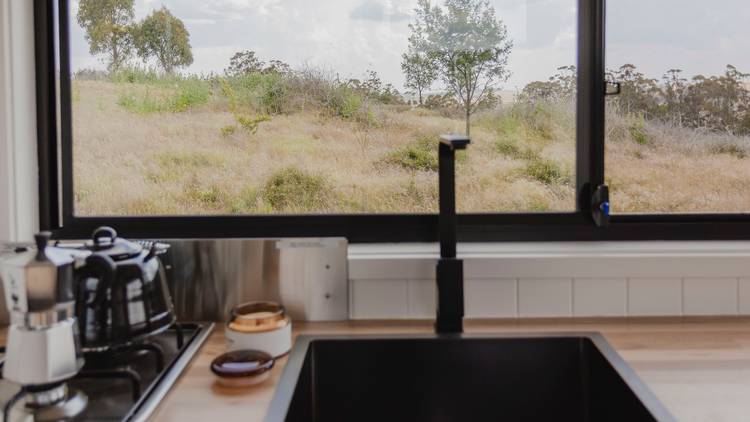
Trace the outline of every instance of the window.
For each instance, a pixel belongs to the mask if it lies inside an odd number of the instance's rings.
[[[310,2],[305,0],[244,2],[165,1],[158,4],[144,0],[107,4],[84,0],[71,3],[69,20],[71,45],[74,212],[81,216],[99,216],[428,213],[438,210],[437,143],[440,134],[471,132],[474,145],[458,158],[458,207],[465,212],[542,212],[575,210],[575,107],[576,3],[570,0],[532,1],[400,2],[376,0]],[[99,27],[103,12],[119,14],[116,23],[124,35]],[[447,33],[458,27],[458,44]]]
[[[613,211],[619,213],[746,213],[750,211],[750,76],[750,57],[743,53],[750,38],[749,15],[745,5],[727,0],[716,2],[709,7],[698,2],[633,0],[626,2],[611,1],[607,9],[607,74],[622,84],[622,93],[607,102],[606,174],[612,197]]]
[[[39,151],[44,170],[40,179],[42,224],[64,237],[84,237],[95,225],[112,224],[131,237],[193,237],[346,236],[352,241],[434,241],[437,237],[437,138],[445,132],[470,133],[473,143],[457,162],[457,202],[460,240],[578,240],[662,238],[742,238],[748,234],[742,207],[716,209],[699,205],[717,193],[709,189],[688,208],[663,209],[663,202],[651,201],[665,182],[646,187],[632,169],[635,146],[661,122],[637,111],[621,114],[632,90],[630,76],[620,70],[616,35],[608,44],[610,79],[623,85],[621,97],[605,99],[604,0],[414,0],[399,2],[380,0],[313,2],[268,0],[206,2],[123,0],[107,6],[95,0],[36,2],[39,132]],[[717,142],[713,155],[739,161],[742,148]],[[608,219],[605,178],[611,185],[613,218]],[[734,186],[730,196],[743,196],[743,187]],[[614,139],[619,129],[628,142]],[[716,217],[715,210],[734,214]],[[656,166],[646,168],[658,178]],[[608,34],[622,29],[614,24]]]

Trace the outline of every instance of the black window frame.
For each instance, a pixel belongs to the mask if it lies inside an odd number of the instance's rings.
[[[201,216],[118,217],[81,217],[74,214],[70,52],[69,45],[69,0],[34,0],[39,178],[40,228],[51,231],[59,239],[79,239],[88,237],[94,228],[103,225],[115,226],[122,235],[139,238],[246,238],[269,237],[316,237],[339,236],[348,238],[350,242],[433,242],[438,240],[438,214],[386,214]],[[750,214],[651,214],[613,215],[608,226],[598,226],[594,223],[591,197],[596,187],[604,184],[605,84],[605,0],[578,0],[578,87],[576,121],[576,188],[577,210],[569,213],[517,214],[459,214],[458,219],[458,240],[471,242],[524,241],[676,240],[750,240]]]

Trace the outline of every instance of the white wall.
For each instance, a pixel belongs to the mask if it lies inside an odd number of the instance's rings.
[[[459,255],[465,259],[465,313],[468,318],[567,317],[689,316],[698,315],[750,315],[750,242],[604,242],[596,243],[555,243],[459,244]],[[436,245],[351,245],[349,255],[350,319],[416,319],[433,318],[435,314],[435,273]]]
[[[33,1],[25,0],[0,0],[0,242],[30,240],[34,232],[38,230],[38,170],[37,166],[34,52]]]

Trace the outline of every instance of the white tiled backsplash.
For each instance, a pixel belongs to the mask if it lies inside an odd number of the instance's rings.
[[[594,317],[724,315],[750,314],[750,244],[745,242],[697,243],[692,248],[679,244],[664,242],[660,244],[646,243],[535,245],[498,247],[475,245],[464,251],[465,265],[465,313],[468,318],[544,317]],[[374,248],[354,245],[350,247],[349,262],[350,318],[355,319],[420,319],[433,318],[435,313],[434,250],[426,246],[390,250],[383,246]]]

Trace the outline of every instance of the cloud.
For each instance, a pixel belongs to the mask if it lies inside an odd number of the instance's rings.
[[[184,23],[188,25],[213,25],[217,23],[218,22],[214,19],[196,18],[187,18],[183,19]]]
[[[409,13],[401,8],[395,6],[390,2],[385,2],[373,0],[363,0],[365,1],[351,11],[350,17],[355,20],[359,20],[379,22],[389,21],[392,22],[396,22],[408,20],[410,17]]]
[[[187,71],[197,73],[222,72],[234,51],[253,50],[264,60],[280,59],[295,67],[309,65],[328,69],[344,78],[352,77],[361,78],[367,69],[377,70],[383,79],[399,87],[403,84],[399,55],[406,50],[409,33],[408,23],[418,0],[135,0],[136,19],[141,19],[155,8],[165,6],[184,21],[189,31],[195,62]],[[634,63],[648,76],[658,77],[671,66],[684,69],[687,75],[721,73],[728,62],[736,65],[743,71],[750,71],[750,55],[745,54],[750,33],[750,8],[744,6],[746,0],[715,0],[709,9],[702,3],[680,0],[629,0],[610,2],[607,9],[607,67],[618,67],[624,63]],[[577,27],[576,0],[488,0],[505,24],[515,44],[509,63],[512,77],[504,86],[521,88],[530,81],[547,79],[557,67],[575,63],[577,51]],[[72,17],[71,34],[72,63],[75,70],[88,67],[104,68],[101,57],[91,57],[83,32]],[[74,12],[79,0],[70,0]],[[443,4],[445,0],[429,0],[434,4]]]

